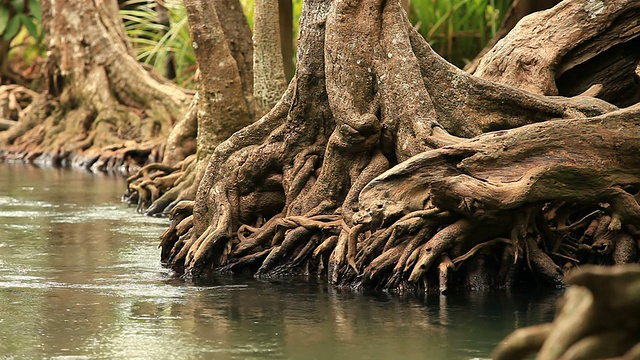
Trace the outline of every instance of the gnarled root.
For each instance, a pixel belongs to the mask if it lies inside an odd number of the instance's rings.
[[[572,273],[567,282],[572,285],[558,304],[556,319],[551,323],[516,330],[510,335],[495,349],[492,358],[498,360],[508,360],[523,359],[533,352],[538,352],[536,359],[548,360],[561,359],[599,359],[608,358],[637,359],[640,340],[640,265],[630,264],[617,267],[609,268],[586,266]]]
[[[410,289],[447,291],[465,284],[465,278],[478,277],[477,286],[511,287],[531,277],[544,284],[562,285],[565,271],[584,263],[625,263],[637,260],[637,245],[632,241],[640,224],[640,209],[634,197],[638,192],[637,151],[637,106],[621,110],[608,103],[588,97],[562,98],[538,95],[473,77],[444,62],[412,28],[397,2],[374,0],[343,1],[307,0],[301,23],[298,73],[278,105],[260,121],[240,131],[216,148],[196,194],[191,231],[162,245],[173,267],[194,273],[211,270],[249,272],[262,276],[315,272],[337,285],[398,290]]]
[[[178,195],[183,187],[181,184],[193,185],[191,170],[193,171],[192,165],[195,161],[196,156],[194,153],[173,166],[165,165],[161,163],[152,163],[144,166],[135,174],[127,178],[127,189],[122,198],[123,201],[135,206],[138,212],[148,212],[148,208],[154,203],[159,201],[163,202],[173,202],[178,198],[172,194],[168,195],[166,194],[172,191]],[[163,210],[167,208],[168,204],[161,209]],[[150,213],[155,215],[155,211]],[[172,190],[176,188],[180,190]]]

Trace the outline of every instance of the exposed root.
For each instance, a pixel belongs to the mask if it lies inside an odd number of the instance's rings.
[[[543,345],[549,334],[553,328],[553,324],[542,324],[539,325],[518,329],[513,332],[501,342],[492,355],[492,359],[497,360],[503,360],[524,359],[530,354],[538,351]]]
[[[640,324],[638,320],[640,313],[640,266],[635,263],[613,268],[584,267],[572,273],[567,282],[573,285],[558,303],[558,310],[555,320],[551,323],[516,330],[510,335],[495,349],[492,358],[497,360],[504,359],[514,360],[527,358],[531,353],[538,352],[537,359],[549,360],[556,359],[600,359],[609,358],[636,359],[640,345]]]
[[[615,264],[636,261],[640,208],[637,202],[639,180],[637,154],[637,106],[618,111],[613,105],[591,98],[563,98],[539,96],[470,76],[444,62],[412,28],[396,2],[373,0],[343,1],[306,0],[301,24],[298,72],[284,97],[264,119],[238,132],[215,149],[196,195],[192,229],[177,237],[177,225],[163,249],[173,267],[195,274],[208,271],[247,272],[263,277],[302,273],[317,274],[338,285],[393,290],[448,291],[460,287],[515,287],[532,279],[555,286],[563,284],[565,272],[587,263]]]
[[[17,124],[17,122],[23,120],[28,112],[33,108],[31,104],[37,96],[37,93],[29,89],[19,85],[0,85],[0,131],[5,130]]]
[[[171,210],[166,203],[172,203],[178,199],[177,195],[183,190],[181,184],[187,184],[192,185],[193,182],[188,180],[191,175],[192,165],[195,162],[196,154],[189,156],[183,160],[172,166],[167,165],[160,163],[152,163],[143,167],[135,174],[127,178],[127,189],[121,200],[136,206],[136,211],[141,213],[146,212],[151,215],[155,215],[156,211],[148,211],[151,204],[161,202],[166,205],[161,210]],[[179,190],[170,191],[177,188],[179,186]]]

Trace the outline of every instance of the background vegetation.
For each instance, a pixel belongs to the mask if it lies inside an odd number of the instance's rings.
[[[438,0],[412,0],[409,16],[412,23],[438,53],[457,66],[462,67],[473,59],[485,45],[496,33],[504,15],[511,4],[512,0],[456,0],[452,1]]]
[[[0,0],[0,85],[9,82],[21,83],[33,79],[37,63],[33,60],[44,57],[45,51],[42,40],[43,36],[40,26],[41,16],[41,8],[39,0]]]
[[[167,10],[170,22],[168,26],[158,21],[157,2],[145,0],[128,0],[120,3],[120,14],[124,22],[126,31],[135,50],[138,60],[152,66],[163,75],[167,76],[167,67],[172,56],[176,83],[187,88],[193,87],[193,76],[197,67],[191,43],[185,7],[182,0],[165,0],[164,5]]]
[[[439,54],[458,66],[462,67],[476,55],[496,32],[505,13],[512,1],[507,0],[414,0],[410,4],[409,18],[414,25]],[[169,60],[173,57],[172,67],[175,72],[175,82],[187,88],[194,88],[193,78],[196,68],[195,58],[192,49],[185,9],[181,0],[164,0],[163,4],[168,11],[170,25],[161,24],[158,20],[157,2],[149,0],[120,0],[120,13],[139,60],[153,67],[163,75],[167,75]],[[24,64],[31,64],[36,57],[43,57],[42,35],[39,27],[40,13],[39,2],[35,0],[0,0],[0,35],[12,44],[10,56],[14,58],[20,58]],[[294,39],[297,38],[297,25],[302,5],[302,0],[293,0],[294,30]],[[240,0],[250,25],[253,23],[253,0]]]

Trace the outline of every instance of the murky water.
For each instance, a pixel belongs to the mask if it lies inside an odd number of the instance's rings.
[[[197,286],[174,279],[159,263],[158,238],[168,221],[142,216],[118,201],[125,183],[119,179],[75,171],[40,169],[20,165],[0,164],[0,358],[95,359],[99,358],[166,359],[461,359],[486,358],[497,342],[516,327],[551,320],[558,292],[529,294],[475,293],[454,296],[400,297],[374,293],[364,294],[336,290],[319,281],[301,279],[272,282],[257,281],[250,278],[221,277],[208,286]]]

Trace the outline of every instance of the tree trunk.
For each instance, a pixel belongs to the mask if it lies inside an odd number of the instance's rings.
[[[180,203],[172,210],[172,224],[162,236],[162,260],[176,271],[198,277],[211,271],[251,272],[261,277],[314,271],[336,284],[394,289],[427,288],[445,289],[462,285],[476,266],[465,266],[468,259],[484,264],[483,276],[498,274],[494,286],[509,286],[519,281],[512,276],[529,272],[542,283],[562,283],[562,267],[585,262],[635,262],[638,250],[628,234],[636,234],[638,168],[633,156],[636,152],[638,106],[621,111],[605,101],[585,96],[571,98],[549,97],[472,76],[452,66],[436,54],[410,24],[398,1],[366,0],[309,0],[303,4],[296,76],[278,104],[259,121],[234,134],[215,149],[193,202]],[[591,50],[591,39],[601,45],[599,34],[611,31],[604,9],[586,23],[574,16],[576,32],[587,33],[582,27],[598,30],[580,45]],[[568,1],[545,16],[544,28],[551,32],[562,23],[566,28],[565,10],[583,2]],[[618,1],[614,8],[633,9],[633,1]],[[431,285],[432,274],[440,281]]]
[[[116,169],[126,172],[150,160],[159,160],[163,157],[160,146],[177,120],[183,116],[189,97],[181,89],[146,71],[132,54],[117,12],[117,1],[108,1],[98,4],[85,0],[75,1],[42,1],[43,26],[48,50],[46,73],[47,93],[34,102],[33,109],[25,119],[1,136],[0,141],[13,158],[57,164],[73,163],[73,165],[98,170]]]
[[[280,38],[282,50],[283,65],[287,83],[291,80],[294,75],[295,70],[294,57],[294,45],[293,30],[294,26],[293,21],[293,5],[291,0],[279,0],[279,8]]]
[[[254,25],[254,56],[253,60],[254,80],[254,93],[259,116],[266,114],[277,102],[286,88],[286,77],[284,71],[281,35],[279,0],[255,0]]]
[[[163,1],[156,0],[157,23],[163,26],[164,30],[162,35],[164,36],[170,28],[171,24],[170,19],[170,15],[169,11],[165,6]],[[172,51],[168,57],[166,64],[164,66],[165,69],[164,74],[165,77],[172,80],[176,78],[175,57]]]
[[[211,2],[196,0],[185,1],[189,21],[195,56],[199,65],[200,87],[186,116],[174,129],[169,139],[168,145],[174,156],[163,164],[150,164],[128,179],[128,189],[124,199],[131,203],[137,203],[138,211],[145,211],[150,215],[155,215],[171,209],[178,201],[193,199],[209,158],[216,146],[226,139],[234,132],[251,123],[254,118],[255,108],[253,95],[252,66],[253,53],[249,28],[238,0],[218,0]],[[195,158],[186,156],[193,147],[193,141],[197,135],[197,150]]]
[[[5,84],[5,79],[11,76],[11,70],[9,64],[8,58],[10,47],[10,42],[0,38],[0,85]]]

